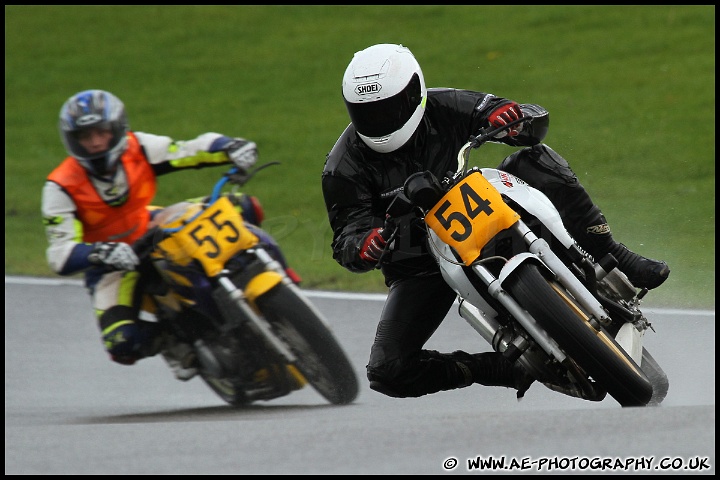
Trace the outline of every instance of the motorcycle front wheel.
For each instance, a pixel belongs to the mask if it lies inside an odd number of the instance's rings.
[[[574,299],[560,288],[553,288],[550,281],[541,274],[537,265],[526,263],[519,266],[507,280],[503,286],[517,301],[550,335],[568,356],[574,360],[595,381],[604,386],[608,393],[623,407],[636,406],[646,406],[650,401],[653,394],[653,387],[644,372],[602,327],[595,328],[579,307],[574,303]]]
[[[313,306],[297,291],[295,286],[280,283],[255,300],[256,305],[261,314],[270,324],[274,332],[293,353],[297,358],[296,365],[298,369],[316,391],[332,404],[349,404],[358,396],[359,384],[354,369],[345,352]]]

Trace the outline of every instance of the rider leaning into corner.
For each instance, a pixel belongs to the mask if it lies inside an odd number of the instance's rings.
[[[234,138],[216,133],[206,133],[187,141],[130,130],[124,105],[114,94],[100,90],[86,90],[71,96],[60,109],[59,132],[68,156],[47,178],[42,193],[42,215],[49,245],[46,253],[49,266],[60,275],[69,275],[84,271],[86,288],[90,294],[105,348],[113,361],[127,365],[161,352],[179,380],[187,380],[197,374],[189,345],[182,343],[172,334],[162,330],[158,323],[139,319],[142,296],[142,279],[136,270],[139,260],[130,245],[144,234],[152,224],[150,204],[156,192],[156,177],[167,173],[210,166],[234,164],[241,171],[247,171],[257,160],[257,144],[242,138]],[[262,219],[254,217],[260,206],[254,197],[241,195],[238,202],[246,221],[256,224]]]
[[[327,156],[322,176],[322,188],[333,236],[332,246],[334,259],[349,271],[360,273],[375,269],[390,233],[384,226],[387,207],[411,174],[429,169],[438,179],[457,169],[457,153],[473,134],[477,135],[481,128],[500,127],[528,113],[537,118],[531,124],[523,123],[497,136],[496,141],[512,147],[524,147],[506,157],[498,168],[517,176],[547,195],[559,211],[570,233],[581,247],[598,259],[611,252],[619,262],[619,267],[638,288],[656,288],[668,278],[669,269],[666,263],[642,257],[615,241],[602,211],[592,201],[565,159],[542,142],[550,121],[547,111],[538,105],[520,105],[514,101],[486,93],[448,88],[426,88],[422,70],[411,51],[402,45],[377,44],[355,53],[343,76],[342,93],[351,121]],[[422,348],[444,319],[456,298],[455,292],[444,282],[437,264],[426,249],[424,229],[418,217],[399,218],[399,233],[390,252],[385,254],[381,268],[389,291],[371,349],[367,372],[371,389],[392,397],[415,397],[477,384],[515,388],[520,399],[534,380],[518,366],[513,366],[498,352],[470,354],[462,351],[447,354]]]

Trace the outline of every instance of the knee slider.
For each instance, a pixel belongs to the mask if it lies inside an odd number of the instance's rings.
[[[532,152],[531,155],[537,163],[555,175],[569,185],[573,185],[577,183],[577,178],[566,159],[560,155],[547,145],[542,144],[531,147]]]
[[[100,326],[105,349],[110,355],[112,360],[122,364],[131,365],[138,360],[151,354],[152,347],[159,333],[159,328],[157,324],[133,319],[131,308],[123,306],[117,306],[109,309],[100,316]]]
[[[392,397],[397,397],[399,398],[404,396],[398,391],[386,383],[384,381],[382,377],[373,373],[369,367],[367,377],[370,382],[369,387],[370,385],[371,390],[376,391],[385,395]]]
[[[367,376],[370,383],[370,388],[375,391],[393,397],[405,397],[410,396],[407,384],[403,380],[403,363],[399,360],[395,360],[375,367],[367,366]]]
[[[140,334],[138,326],[133,321],[124,321],[112,325],[109,330],[104,330],[102,337],[105,348],[113,360],[119,363],[129,365],[135,363],[140,357],[139,351],[141,346],[138,338]]]

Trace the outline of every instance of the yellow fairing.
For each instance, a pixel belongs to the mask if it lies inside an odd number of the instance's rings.
[[[466,265],[472,264],[480,255],[482,249],[495,235],[517,222],[520,216],[504,202],[499,192],[478,172],[474,172],[453,187],[426,215],[425,222],[438,236],[442,241],[453,247]]]
[[[258,237],[245,227],[241,217],[227,197],[221,197],[211,205],[189,223],[170,237],[163,240],[158,244],[158,249],[162,251],[162,256],[181,266],[186,266],[193,260],[197,260],[203,267],[208,276],[213,277],[222,271],[226,262],[237,252],[251,248],[259,242]]]
[[[244,291],[245,295],[249,301],[254,303],[256,298],[265,293],[282,281],[283,277],[277,272],[263,272],[251,279],[246,286]]]

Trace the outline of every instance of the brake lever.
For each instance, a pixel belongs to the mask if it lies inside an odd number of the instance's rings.
[[[399,230],[399,226],[396,222],[394,218],[387,214],[386,216],[385,224],[383,228],[383,232],[392,229],[392,232],[389,237],[385,239],[386,243],[380,256],[376,264],[376,269],[380,268],[387,253],[393,249],[393,244],[397,235]]]
[[[157,244],[165,238],[165,233],[163,229],[158,226],[155,226],[151,228],[137,240],[133,243],[132,247],[138,257],[141,261],[149,256],[152,252]]]
[[[510,127],[526,122],[531,123],[533,117],[529,116],[524,116],[507,123],[507,124],[489,131],[480,128],[480,134],[476,136],[471,136],[469,140],[470,144],[470,148],[477,148],[493,138],[502,131],[510,129]]]

